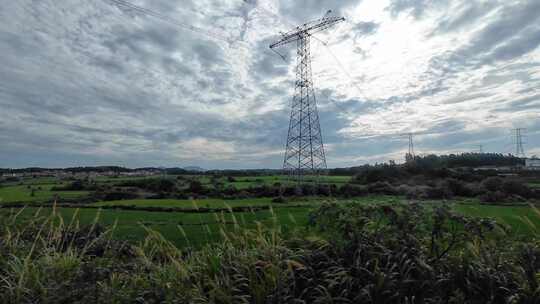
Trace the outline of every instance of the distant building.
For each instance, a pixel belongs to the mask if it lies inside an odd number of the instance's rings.
[[[525,168],[528,170],[540,170],[540,158],[527,158],[525,161]]]

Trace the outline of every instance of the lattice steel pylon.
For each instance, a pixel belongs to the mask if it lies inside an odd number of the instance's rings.
[[[522,128],[517,128],[512,130],[514,134],[513,134],[515,142],[516,148],[516,152],[515,156],[517,157],[526,158],[526,154],[525,153],[523,140],[524,134],[525,131],[526,133],[526,129]]]
[[[310,39],[313,34],[327,29],[337,23],[346,20],[341,17],[329,17],[330,10],[323,18],[304,24],[287,33],[283,33],[280,40],[270,45],[271,50],[293,42],[297,42],[297,59],[295,92],[291,106],[291,112],[285,153],[283,169],[289,173],[290,177],[300,182],[307,176],[311,175],[318,176],[322,170],[327,169],[326,159],[313,83],[310,50]]]
[[[400,136],[409,138],[408,139],[408,151],[405,155],[405,159],[406,163],[411,163],[415,161],[416,155],[415,157],[414,146],[414,142],[413,138],[415,134],[415,133],[410,132],[412,133],[408,133],[400,134]]]

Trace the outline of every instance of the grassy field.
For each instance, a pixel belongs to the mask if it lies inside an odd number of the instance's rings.
[[[75,198],[87,195],[89,192],[81,191],[52,191],[51,188],[58,185],[50,184],[33,184],[30,188],[26,185],[14,186],[4,186],[0,187],[0,202],[40,202],[49,200],[53,199],[56,195],[61,198]],[[32,196],[32,192],[34,193]]]
[[[289,182],[289,178],[286,176],[254,176],[250,177],[235,177],[235,182],[226,182],[226,185],[233,185],[239,189],[248,188],[249,186],[268,185],[272,185],[275,183],[287,184]],[[320,176],[320,183],[333,184],[343,184],[349,182],[351,178],[350,176]],[[305,181],[310,181],[309,179]]]
[[[268,226],[278,225],[284,230],[294,229],[307,226],[309,207],[295,208],[285,208],[252,212],[240,212],[232,214],[227,212],[219,213],[189,213],[167,212],[152,212],[117,210],[58,208],[57,211],[62,217],[65,222],[70,222],[76,212],[80,224],[92,224],[96,218],[99,224],[110,227],[115,225],[114,238],[129,241],[141,241],[146,234],[145,227],[150,228],[161,233],[164,237],[180,247],[188,245],[198,247],[209,242],[220,240],[220,229],[234,230],[235,226],[243,228],[255,228],[258,223]],[[52,208],[38,209],[29,207],[23,210],[20,216],[20,220],[31,217],[38,213],[46,217],[52,213]],[[6,215],[19,210],[1,210],[2,214]]]
[[[70,199],[87,195],[88,192],[81,191],[75,192],[71,191],[57,192],[51,191],[51,187],[65,185],[70,182],[52,177],[39,177],[37,178],[26,178],[16,182],[6,182],[0,185],[0,202],[40,202],[50,200],[56,195],[62,198]],[[245,189],[265,185],[272,185],[276,183],[286,184],[288,181],[287,176],[248,176],[246,177],[236,177],[234,182],[229,182],[226,177],[222,177],[217,180],[225,187],[233,186],[239,189]],[[100,184],[107,184],[112,185],[128,181],[162,178],[176,179],[179,176],[168,175],[164,176],[138,177],[100,177],[92,178],[92,180]],[[322,183],[328,183],[337,185],[346,183],[350,180],[350,176],[321,176]],[[200,176],[192,175],[190,176],[183,176],[184,179],[193,180],[199,180],[205,187],[214,188],[212,178],[208,176]],[[34,194],[32,197],[32,191],[28,186],[34,188]],[[174,202],[169,203],[174,204]]]
[[[504,206],[482,205],[477,204],[475,205],[456,205],[455,210],[463,214],[473,216],[487,218],[494,218],[499,222],[510,226],[513,232],[520,234],[527,234],[531,232],[540,232],[540,214],[537,210],[527,206]]]
[[[238,189],[245,189],[251,187],[266,185],[270,186],[276,183],[284,184],[288,184],[290,181],[287,176],[282,176],[277,175],[273,176],[254,176],[238,177],[234,177],[234,181],[230,181],[225,177],[218,179],[225,187],[232,186],[236,187]],[[351,177],[349,176],[320,176],[320,182],[326,184],[334,184],[338,185],[346,183],[350,181]],[[203,184],[208,186],[212,186],[212,179],[207,176],[192,176],[189,178],[197,179]],[[312,181],[308,179],[307,182]]]
[[[260,206],[267,206],[272,204],[272,198],[260,198],[258,199],[245,199],[233,200],[211,199],[189,200],[161,199],[150,200],[146,199],[113,201],[95,203],[98,206],[126,206],[149,207],[166,207],[189,208],[197,209],[198,208],[219,208],[236,207],[251,206],[255,207]]]
[[[178,200],[176,199],[149,199],[127,200],[100,202],[92,204],[96,206],[125,206],[148,207],[164,207],[168,208],[172,207],[193,209],[202,208],[228,208],[254,206],[252,207],[269,206],[276,208],[286,207],[292,205],[296,206],[301,205],[312,206],[317,206],[323,202],[337,199],[320,197],[302,197],[295,199],[291,199],[286,203],[273,203],[271,198],[256,198],[229,200],[219,199]],[[403,198],[395,196],[375,195],[369,195],[362,197],[356,198],[352,201],[364,204],[386,204],[399,202]],[[347,199],[340,199],[340,201],[351,201]]]
[[[232,230],[236,222],[239,226],[253,228],[259,223],[266,225],[279,225],[284,229],[304,229],[307,223],[309,211],[330,199],[307,197],[290,201],[286,204],[273,203],[271,198],[229,200],[213,199],[188,200],[166,199],[149,200],[145,199],[99,202],[91,206],[96,207],[120,206],[178,208],[187,209],[210,208],[220,209],[250,206],[254,207],[271,206],[271,210],[265,210],[228,213],[193,213],[171,212],[153,212],[138,210],[86,209],[60,208],[59,212],[65,221],[69,221],[75,212],[78,212],[81,224],[91,224],[99,212],[99,223],[106,226],[117,224],[115,234],[117,238],[134,241],[141,240],[145,234],[145,226],[156,230],[179,246],[193,245],[198,246],[207,242],[219,240],[221,227]],[[497,206],[481,205],[474,199],[464,199],[456,202],[453,209],[463,214],[481,217],[491,217],[512,227],[514,232],[526,235],[532,231],[538,231],[540,227],[540,219],[532,208],[524,206]],[[77,198],[89,194],[83,191],[69,191],[55,192],[50,188],[66,183],[52,178],[30,178],[17,183],[3,184],[0,188],[0,203],[9,202],[21,202],[28,203],[48,201],[56,195],[62,198]],[[287,181],[285,176],[251,176],[249,177],[236,177],[234,182],[228,182],[226,177],[220,178],[220,182],[241,188]],[[344,202],[351,201],[361,204],[387,204],[405,202],[404,197],[390,196],[367,196],[350,200],[339,200]],[[143,179],[145,177],[116,178],[105,177],[97,179],[98,183],[112,183]],[[339,184],[349,182],[350,176],[327,176],[323,179],[329,183]],[[211,187],[212,179],[206,176],[185,176],[189,179],[197,179],[206,185]],[[31,216],[39,209],[27,208],[22,213],[22,218]],[[44,215],[51,212],[52,208],[45,208],[40,211]],[[5,209],[0,212],[4,214],[11,210]],[[426,202],[426,204],[437,204],[441,202]],[[167,178],[177,178],[175,175]]]
[[[251,211],[230,213],[228,212],[210,213],[158,212],[138,211],[134,210],[92,209],[57,208],[65,221],[69,222],[76,211],[81,224],[91,224],[97,216],[99,224],[106,226],[112,226],[116,223],[115,238],[130,241],[141,241],[145,234],[145,227],[158,231],[169,240],[181,247],[188,245],[198,247],[206,243],[220,240],[220,229],[233,230],[236,224],[243,228],[254,228],[259,223],[265,225],[278,225],[285,231],[295,229],[306,229],[309,217],[309,212],[318,206],[322,200],[304,201],[305,205],[297,204],[293,206],[274,204],[270,210]],[[467,204],[455,204],[453,208],[458,212],[467,215],[488,218],[493,218],[502,223],[509,225],[517,235],[527,235],[540,229],[540,216],[530,207],[489,206],[469,203]],[[180,200],[144,200],[98,203],[102,206],[124,204],[144,207],[149,206],[195,208],[200,207],[221,208],[227,206],[262,206],[272,204],[268,199],[255,199],[231,201],[209,200],[196,201]],[[373,196],[348,201],[360,204],[385,204],[403,202],[402,198],[383,196]],[[43,216],[52,213],[52,208],[37,209],[29,207],[22,212],[21,217],[30,217],[39,211]],[[18,210],[4,209],[0,213],[16,212]]]

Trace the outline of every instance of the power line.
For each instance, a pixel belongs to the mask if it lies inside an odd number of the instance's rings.
[[[121,7],[127,8],[136,12],[140,14],[151,16],[160,20],[185,29],[191,31],[195,33],[202,34],[214,39],[226,42],[229,44],[239,41],[226,37],[219,33],[198,27],[182,22],[180,22],[162,14],[146,8],[139,6],[127,1],[123,0],[107,0]]]
[[[351,75],[349,74],[344,66],[328,45],[328,43],[318,38],[312,34],[311,37],[319,42],[326,48],[338,65],[342,71],[349,79],[352,85],[355,86],[358,92],[363,99],[367,99],[358,85]],[[296,26],[284,18],[277,14],[261,6],[255,6],[255,4],[248,0],[242,0],[246,3],[255,7],[265,12],[269,15],[271,15],[275,17],[282,22],[287,24],[290,27],[294,28]],[[355,114],[349,110],[345,108],[338,102],[331,98],[330,98],[329,94],[325,94],[322,90],[320,92],[327,97],[327,99],[336,105],[341,111],[352,116]],[[275,52],[286,62],[287,62],[286,58],[280,53],[272,49]],[[325,14],[327,15],[332,11],[329,11]],[[382,119],[386,121],[384,117]]]
[[[338,66],[342,71],[349,79],[351,83],[358,91],[362,98],[367,99],[362,92],[363,91],[356,82],[353,77],[347,70],[343,64],[331,49],[328,44],[329,43],[322,42],[322,44],[323,44],[334,59],[338,65]]]

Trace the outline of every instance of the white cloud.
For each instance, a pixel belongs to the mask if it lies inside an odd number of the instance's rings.
[[[313,40],[315,82],[330,166],[349,166],[391,158],[399,160],[406,143],[383,135],[422,130],[432,135],[418,138],[418,151],[451,152],[484,142],[493,151],[509,152],[507,127],[522,126],[529,128],[529,134],[539,133],[540,49],[538,1],[456,1],[390,0],[287,2],[272,0],[248,4],[244,1],[166,1],[132,0],[137,4],[159,12],[173,20],[214,31],[230,40],[242,40],[231,44],[155,19],[120,10],[108,1],[87,2],[78,0],[69,2],[20,0],[7,3],[0,11],[0,51],[2,55],[0,70],[0,141],[0,167],[37,165],[54,166],[116,163],[130,166],[199,164],[207,168],[280,167],[294,78],[294,47],[282,50],[290,58],[287,63],[267,49],[277,33],[303,20],[317,18],[330,8],[349,20],[317,37],[329,43],[331,51],[340,62],[319,42]],[[526,148],[537,152],[540,143],[531,135]]]

